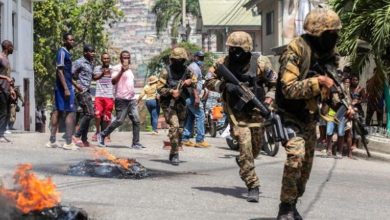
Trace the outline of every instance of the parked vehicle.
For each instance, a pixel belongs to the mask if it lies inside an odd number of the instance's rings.
[[[207,112],[206,111],[205,124],[205,128],[206,132],[210,133],[211,137],[216,137],[216,136],[218,132],[222,133],[223,130],[228,126],[228,122],[226,118],[226,116],[223,110],[223,106],[220,104],[218,104],[214,106]]]

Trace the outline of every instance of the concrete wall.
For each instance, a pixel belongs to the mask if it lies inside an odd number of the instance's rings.
[[[20,104],[21,110],[17,115],[17,118],[14,127],[21,130],[24,130],[29,127],[31,131],[35,131],[35,111],[34,82],[33,59],[33,18],[32,14],[33,12],[31,0],[0,0],[1,9],[0,14],[1,12],[1,35],[0,37],[1,41],[6,40],[11,40],[14,44],[14,53],[8,57],[11,61],[12,71],[11,75],[16,80],[15,85],[20,87],[23,99],[25,97],[24,84],[25,80],[29,82],[29,100],[24,101],[29,104],[28,109],[24,109]],[[24,124],[25,113],[28,124]]]
[[[281,43],[280,31],[281,25],[281,13],[279,5],[279,1],[270,0],[266,0],[261,2],[258,6],[258,7],[262,14],[262,42],[261,46],[263,54],[267,55],[274,54],[271,50],[271,48],[279,46]],[[267,29],[266,20],[267,13],[271,13],[269,12],[274,12],[273,21],[273,30],[274,30],[272,34],[267,34],[266,27]]]
[[[155,3],[155,0],[121,0],[118,7],[123,11],[125,15],[124,19],[111,27],[107,27],[108,34],[111,45],[111,49],[115,51],[129,50],[132,56],[133,71],[136,76],[136,86],[143,87],[146,73],[146,66],[151,58],[167,48],[171,47],[170,28],[165,32],[160,33],[160,37],[156,35],[156,27],[155,29],[156,15],[150,11]],[[188,20],[191,26],[191,33],[189,37],[189,41],[202,46],[201,35],[195,34],[196,28],[196,19],[188,15]]]

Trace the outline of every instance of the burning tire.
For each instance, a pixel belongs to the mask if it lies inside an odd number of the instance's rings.
[[[145,167],[144,167],[139,163],[134,160],[128,159],[128,160],[131,165],[127,169],[118,164],[111,162],[113,161],[102,159],[96,160],[86,160],[79,163],[75,165],[70,166],[68,173],[69,175],[82,176],[101,177],[108,178],[131,179],[141,179],[149,176],[147,171]]]

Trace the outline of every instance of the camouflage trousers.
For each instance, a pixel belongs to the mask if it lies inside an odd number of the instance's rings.
[[[232,129],[232,134],[236,140],[238,140],[240,154],[237,158],[237,162],[240,168],[239,174],[241,178],[245,183],[248,189],[253,188],[260,186],[260,181],[255,171],[255,165],[254,160],[258,155],[262,146],[264,138],[264,132],[263,128],[257,127],[246,127],[234,125],[231,125]]]
[[[171,154],[178,153],[179,148],[181,145],[181,138],[183,131],[184,124],[186,115],[186,111],[185,104],[183,103],[175,103],[175,105],[171,107],[166,106],[162,106],[163,112],[165,119],[166,123],[169,125],[169,129],[168,136],[170,140],[171,148]]]
[[[10,123],[14,123],[16,120],[16,106],[18,105],[14,104],[10,104],[10,110],[9,121]]]
[[[314,154],[316,143],[316,124],[317,123],[313,122],[306,125],[302,132],[297,134],[297,136],[288,141],[285,148],[287,154],[287,158],[285,163],[282,184],[281,193],[280,198],[281,202],[290,203],[294,203],[296,199],[302,196],[305,190],[306,184],[309,178],[312,167]]]

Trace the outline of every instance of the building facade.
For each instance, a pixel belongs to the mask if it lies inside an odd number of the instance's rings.
[[[250,10],[244,7],[247,0],[199,0],[201,15],[200,19],[198,20],[197,31],[202,34],[202,46],[203,50],[207,51],[227,53],[226,41],[230,33],[237,31],[244,31],[252,35],[254,51],[262,51],[261,41],[262,37],[262,23],[261,16],[254,10]]]
[[[0,0],[0,41],[9,40],[13,42],[14,46],[14,52],[9,57],[11,63],[12,71],[11,76],[15,78],[15,85],[19,86],[25,105],[23,108],[19,102],[20,110],[17,114],[16,121],[14,127],[19,130],[34,131],[35,129],[35,108],[34,85],[33,56],[33,0]]]
[[[273,0],[249,0],[246,4],[247,8],[257,7],[257,13],[261,15],[262,27],[261,47],[263,54],[268,55],[274,54],[275,49],[279,47],[287,44],[294,38],[303,33],[303,24],[305,17],[312,9],[317,7],[321,4],[323,5],[328,1],[324,0],[281,0],[277,1]]]

